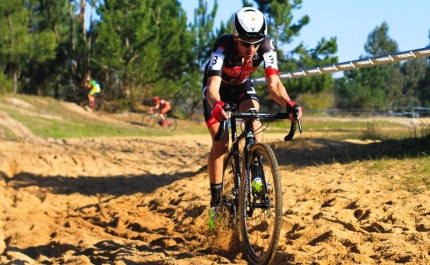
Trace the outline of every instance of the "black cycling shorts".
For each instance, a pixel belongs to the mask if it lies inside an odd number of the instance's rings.
[[[238,108],[240,104],[244,101],[250,99],[257,100],[255,101],[259,102],[256,92],[250,79],[239,85],[234,86],[230,86],[221,84],[220,88],[220,92],[221,100],[222,101],[231,105],[236,104]],[[203,100],[204,116],[206,123],[211,117],[212,107],[208,103],[206,99],[207,87],[204,83]]]

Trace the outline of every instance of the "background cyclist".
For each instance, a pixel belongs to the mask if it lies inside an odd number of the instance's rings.
[[[169,101],[162,99],[161,99],[157,96],[156,95],[153,99],[155,104],[155,106],[150,108],[151,113],[153,113],[155,109],[159,111],[160,121],[162,126],[165,127],[167,123],[165,117],[166,113],[172,109],[171,105]]]
[[[95,107],[95,96],[99,95],[101,90],[100,86],[97,81],[96,81],[89,76],[91,75],[87,75],[86,78],[86,88],[89,88],[88,97],[90,107]]]
[[[213,221],[216,216],[216,209],[220,202],[220,196],[222,184],[222,176],[224,155],[228,146],[229,137],[227,132],[219,142],[213,140],[220,126],[220,121],[228,118],[223,108],[226,103],[237,103],[240,111],[246,111],[250,108],[260,109],[259,100],[249,77],[263,61],[267,87],[271,96],[277,103],[286,108],[292,121],[296,121],[293,114],[295,104],[290,98],[279,77],[276,51],[273,43],[270,38],[266,37],[267,31],[266,19],[260,11],[254,8],[247,7],[241,9],[235,13],[232,23],[232,34],[227,34],[220,37],[213,48],[210,60],[206,66],[203,81],[203,104],[205,121],[212,138],[212,145],[208,159],[208,171],[210,184],[211,196],[209,215],[209,229],[213,228]],[[253,125],[254,130],[258,129],[261,125],[260,121],[255,121]],[[259,133],[255,136],[258,142],[263,141],[263,134]],[[303,115],[300,107],[298,119]]]

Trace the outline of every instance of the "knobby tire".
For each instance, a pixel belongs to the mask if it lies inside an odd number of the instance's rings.
[[[251,177],[242,173],[239,197],[239,208],[240,232],[242,241],[245,249],[245,253],[250,264],[259,265],[266,265],[271,262],[275,254],[279,240],[282,221],[282,191],[278,164],[273,150],[266,143],[258,143],[252,146],[251,151],[248,168],[251,168],[252,161],[260,160],[260,169],[263,182],[265,181],[273,187],[271,193],[267,189],[267,185],[263,185],[263,192],[258,196],[252,195],[251,181]],[[253,207],[256,203],[261,205],[259,206]],[[251,169],[249,174],[251,175]]]

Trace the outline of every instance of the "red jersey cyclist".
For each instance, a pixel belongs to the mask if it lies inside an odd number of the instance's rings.
[[[251,75],[263,61],[267,87],[272,99],[285,108],[293,122],[297,120],[293,115],[295,104],[289,96],[279,77],[276,51],[271,39],[266,36],[267,32],[266,20],[262,12],[254,8],[245,7],[235,13],[232,23],[232,34],[223,35],[218,39],[213,48],[210,60],[205,68],[203,83],[203,101],[204,115],[207,127],[212,139],[212,145],[207,162],[211,196],[209,215],[209,229],[213,229],[217,208],[220,203],[220,194],[222,186],[222,176],[224,155],[227,151],[229,140],[227,132],[220,141],[213,141],[220,126],[220,121],[228,118],[223,108],[226,103],[236,103],[240,112],[244,112],[251,108],[260,109],[259,100],[250,78]],[[259,142],[263,142],[263,133],[258,133],[255,138]],[[261,123],[257,121],[253,123],[254,130],[260,128]],[[300,107],[298,119],[303,115]]]
[[[165,117],[166,113],[172,109],[171,104],[167,100],[161,99],[157,96],[156,96],[152,99],[154,99],[155,106],[150,108],[151,113],[155,112],[153,111],[155,110],[159,110],[159,114],[161,121],[160,120],[162,127],[166,126],[167,123]]]

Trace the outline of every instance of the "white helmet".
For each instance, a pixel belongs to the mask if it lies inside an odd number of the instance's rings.
[[[267,27],[266,20],[262,12],[257,9],[249,7],[245,7],[236,12],[233,19],[232,24],[233,30],[233,34],[239,38],[244,39],[260,39],[265,37],[267,33]]]

